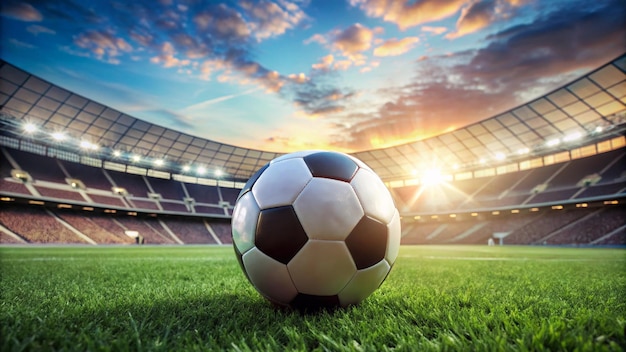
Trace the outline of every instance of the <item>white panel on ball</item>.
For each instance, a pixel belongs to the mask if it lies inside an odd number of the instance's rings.
[[[252,192],[261,209],[264,209],[281,206],[291,205],[298,195],[310,180],[312,176],[305,162],[299,157],[294,159],[289,159],[271,164],[260,176],[252,188]]]
[[[336,180],[323,178],[313,178],[297,198],[293,204],[294,209],[304,230],[311,239],[330,240],[344,240],[363,216],[364,212],[354,191],[348,183]]]
[[[364,210],[366,215],[376,219],[385,224],[388,224],[394,214],[395,206],[392,198],[387,188],[377,175],[371,171],[364,169],[360,169],[352,179],[351,183]]]
[[[268,256],[255,247],[242,256],[242,260],[249,278],[258,291],[266,297],[277,303],[288,305],[294,299],[298,293],[291,279],[286,266]]]
[[[232,234],[233,242],[239,251],[242,254],[251,249],[254,245],[257,221],[260,210],[251,192],[246,192],[239,200],[233,210],[232,225]]]
[[[295,158],[303,158],[307,156],[318,152],[322,152],[322,150],[308,150],[304,151],[299,151],[287,154],[285,154],[276,158],[271,161],[270,160],[270,164],[273,164],[277,162]]]
[[[342,291],[338,295],[341,305],[344,306],[358,303],[365,299],[379,287],[389,272],[391,268],[387,261],[383,259],[378,263],[366,269],[359,270]]]
[[[356,267],[351,257],[351,254],[343,241],[329,241],[309,240],[305,245],[287,265],[289,272],[298,291],[305,294],[327,296],[334,295],[340,292],[353,276],[356,271]]]
[[[392,266],[398,256],[401,240],[401,226],[399,214],[397,210],[396,210],[391,222],[387,225],[389,234],[387,248],[385,258]]]

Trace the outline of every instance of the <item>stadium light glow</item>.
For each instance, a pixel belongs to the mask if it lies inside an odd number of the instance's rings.
[[[562,141],[558,138],[553,139],[549,140],[546,143],[547,146],[550,147],[556,146],[560,144],[561,142]]]
[[[201,166],[197,168],[197,174],[202,175],[204,175],[206,172],[206,168],[205,168]]]
[[[135,154],[136,155],[132,155],[131,158],[131,160],[134,162],[138,162],[142,159],[141,158],[140,156]]]
[[[66,135],[62,132],[55,132],[51,134],[52,138],[57,141],[62,141],[66,139]]]
[[[564,143],[565,142],[569,142],[577,140],[582,138],[583,135],[579,132],[576,132],[569,134],[563,138]]]
[[[187,172],[190,171],[191,167],[190,165],[184,165],[182,168],[183,172]]]
[[[444,178],[439,169],[434,168],[432,169],[427,170],[422,174],[421,179],[421,183],[426,186],[428,187],[437,185],[443,182]]]
[[[23,128],[26,133],[33,133],[37,131],[38,129],[38,128],[35,124],[31,123],[26,123]]]
[[[115,157],[119,157],[121,156],[121,152],[118,150],[114,150],[113,152],[113,156]]]
[[[156,159],[155,161],[154,159],[154,164],[157,166],[163,166],[164,164],[164,160],[162,159]]]
[[[603,127],[601,126],[597,126],[594,131],[596,132],[594,133],[601,133],[603,131]]]
[[[216,177],[220,177],[223,176],[223,171],[220,169],[216,169],[218,170],[215,170],[214,174]]]
[[[502,161],[506,159],[506,155],[505,154],[501,152],[497,152],[495,155],[495,159],[498,161]]]
[[[84,149],[97,150],[98,148],[98,146],[90,142],[85,140],[81,140],[80,143],[80,147]]]
[[[526,148],[521,148],[517,150],[517,154],[520,155],[522,155],[530,153],[530,149],[525,147]]]

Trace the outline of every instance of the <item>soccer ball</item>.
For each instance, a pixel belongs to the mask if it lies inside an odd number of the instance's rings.
[[[240,192],[232,216],[232,236],[234,249],[241,268],[250,282],[260,294],[275,304],[297,308],[345,306],[359,303],[376,290],[386,278],[398,254],[400,242],[400,218],[389,191],[374,171],[361,161],[344,153],[322,151],[307,151],[287,154],[273,160],[255,173]]]

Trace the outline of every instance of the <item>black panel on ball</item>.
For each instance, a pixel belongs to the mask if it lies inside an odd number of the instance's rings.
[[[307,156],[303,158],[313,176],[318,177],[334,179],[349,182],[355,174],[358,169],[358,165],[353,160],[347,156],[336,152],[319,152]]]
[[[242,255],[234,243],[233,242],[233,246],[235,253],[236,257],[241,268],[246,277],[250,283],[252,283],[248,275],[246,270],[242,259]]]
[[[270,164],[268,163],[261,168],[252,175],[248,180],[237,196],[237,202],[246,192],[250,191],[254,184],[263,172],[268,168]]]
[[[283,264],[287,264],[304,245],[308,241],[308,237],[301,224],[292,206],[282,206],[263,210],[260,212],[255,240],[256,247],[264,253]]]
[[[387,226],[374,219],[364,216],[355,227],[345,241],[346,244],[358,269],[363,269],[371,266],[381,261],[385,255],[388,236],[388,231]]]
[[[304,310],[310,309],[311,310],[317,310],[323,308],[333,308],[337,307],[341,304],[337,295],[327,296],[308,295],[308,294],[299,293],[290,304],[294,308]]]

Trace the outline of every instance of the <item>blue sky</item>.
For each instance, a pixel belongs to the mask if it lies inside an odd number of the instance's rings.
[[[626,5],[623,1],[495,0],[417,0],[226,1],[166,0],[107,1],[49,0],[17,1],[5,0],[0,7],[2,33],[0,54],[4,60],[68,89],[105,104],[137,118],[216,141],[258,149],[283,152],[314,148],[357,151],[401,144],[458,128],[494,115],[539,96],[623,54],[626,47]]]

